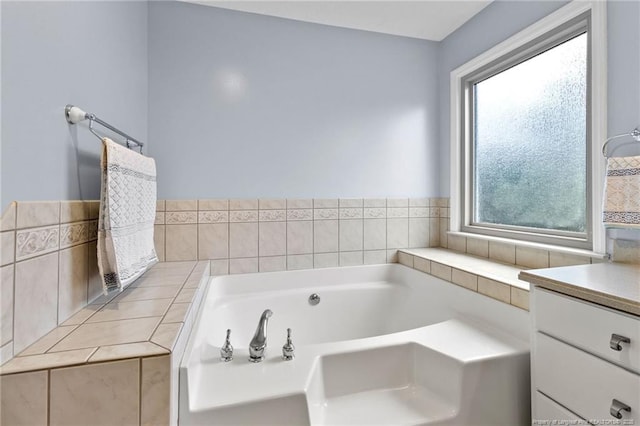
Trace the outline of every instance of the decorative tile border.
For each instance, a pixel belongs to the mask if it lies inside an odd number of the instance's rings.
[[[60,229],[59,225],[40,228],[35,228],[17,231],[16,236],[16,261],[19,261],[46,254],[58,250],[60,241]]]

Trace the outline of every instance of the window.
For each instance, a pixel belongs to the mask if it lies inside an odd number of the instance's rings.
[[[598,211],[600,199],[594,190],[594,175],[600,175],[601,156],[594,161],[594,154],[600,145],[594,137],[594,125],[601,139],[602,115],[594,118],[593,67],[593,11],[572,3],[544,20],[537,31],[535,25],[499,46],[452,73],[452,230],[477,234],[594,250],[601,245]],[[595,94],[599,99],[604,91],[600,86]]]

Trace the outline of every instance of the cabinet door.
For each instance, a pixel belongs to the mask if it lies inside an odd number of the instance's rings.
[[[632,315],[623,313],[544,290],[536,287],[534,293],[535,324],[537,329],[560,340],[571,344],[637,373],[640,373],[640,318]],[[619,350],[610,349],[610,341],[613,333],[629,338],[631,343],[622,343]]]
[[[583,419],[573,413],[538,391],[535,391],[535,401],[536,411],[533,415],[533,421],[538,420],[540,424],[552,424],[546,421],[551,420],[578,421]],[[578,422],[573,423],[565,423],[568,424],[581,424]]]
[[[605,421],[618,420],[609,413],[614,399],[630,406],[631,412],[621,412],[622,418],[626,421],[633,419],[640,420],[640,376],[541,333],[536,333],[536,347],[533,360],[535,365],[537,390],[547,395],[581,417],[590,421],[597,420],[601,424]]]

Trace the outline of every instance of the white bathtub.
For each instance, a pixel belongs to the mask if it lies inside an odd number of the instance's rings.
[[[180,373],[180,424],[295,425],[399,425],[530,424],[529,389],[528,313],[401,265],[368,266],[227,276],[212,278],[182,361]],[[248,362],[248,346],[261,313],[270,308],[274,314],[269,321],[266,360],[256,364]],[[233,362],[221,362],[219,352],[228,328],[232,330],[231,342],[235,349]],[[291,328],[297,357],[292,361],[281,360],[281,348],[285,341],[287,328]],[[313,307],[307,300],[313,292],[322,299]]]

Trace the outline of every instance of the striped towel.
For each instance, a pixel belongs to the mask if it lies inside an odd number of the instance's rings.
[[[107,138],[103,138],[103,147],[101,163],[102,175],[101,202],[98,228],[98,264],[105,294],[117,290],[121,291],[158,261],[154,246],[154,227],[156,204],[156,172],[155,161],[114,142]]]
[[[607,163],[607,168],[603,212],[603,220],[605,227],[628,228],[640,228],[640,156],[633,156],[631,157],[624,157],[608,158]]]

